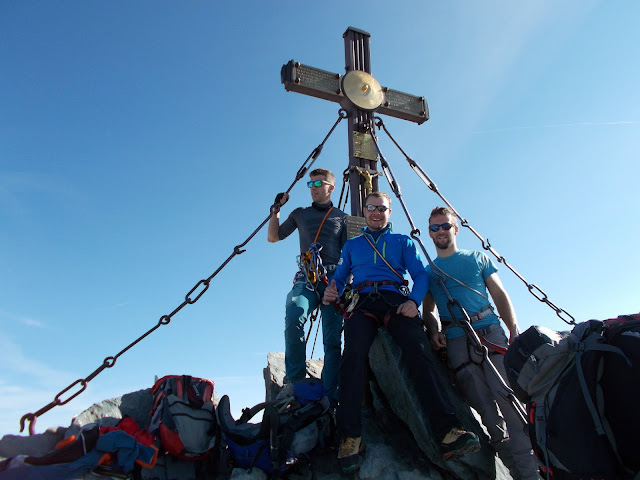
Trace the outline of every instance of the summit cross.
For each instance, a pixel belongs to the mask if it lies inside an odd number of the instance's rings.
[[[371,76],[370,51],[370,33],[349,26],[343,35],[345,50],[345,76],[308,66],[292,60],[281,68],[281,80],[286,90],[296,92],[339,103],[348,113],[349,165],[349,185],[351,193],[351,215],[363,217],[362,206],[365,195],[365,183],[368,176],[371,180],[372,191],[378,191],[377,167],[378,153],[371,136],[375,114],[383,114],[421,124],[429,119],[428,108],[424,97],[415,96],[382,86]],[[363,74],[354,74],[350,72],[366,72]]]

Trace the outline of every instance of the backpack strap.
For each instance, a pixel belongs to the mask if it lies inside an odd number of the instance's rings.
[[[576,356],[576,364],[579,382],[582,390],[585,401],[593,419],[596,429],[599,435],[605,435],[605,431],[601,419],[590,395],[588,389],[581,361],[585,349],[583,344],[579,344],[582,345]],[[624,353],[618,348],[614,346],[605,344],[594,344],[587,346],[587,350],[607,352],[615,353],[621,355],[631,367],[631,363]],[[601,376],[601,372],[599,372],[598,379],[599,380]],[[598,369],[602,368],[601,364]]]
[[[326,396],[317,401],[306,405],[293,413],[289,419],[283,424],[282,440],[279,449],[279,454],[278,459],[281,463],[287,460],[285,457],[293,441],[296,432],[310,422],[310,418],[315,421],[329,410],[329,402]]]
[[[596,385],[596,398],[597,408],[594,403],[588,389],[581,361],[583,355],[585,350],[589,350],[614,353],[621,355],[631,367],[632,364],[626,355],[617,347],[610,345],[597,343],[586,346],[586,349],[580,349],[576,356],[576,368],[580,385],[585,402],[591,414],[598,435],[605,435],[618,462],[628,473],[632,473],[624,464],[619,454],[616,441],[611,427],[604,413],[604,396],[600,382],[603,374],[604,364],[604,358],[600,358],[597,370]],[[578,347],[585,347],[582,343]]]

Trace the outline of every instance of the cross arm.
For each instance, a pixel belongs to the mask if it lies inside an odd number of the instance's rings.
[[[281,83],[283,83],[286,91],[292,91],[339,103],[343,100],[340,82],[341,75],[301,64],[291,59],[287,64],[283,65],[281,71]]]
[[[341,87],[341,75],[302,64],[293,60],[291,60],[281,68],[281,80],[286,90],[304,94],[338,103],[342,102],[344,98]],[[382,105],[377,109],[377,113],[383,114],[393,117],[411,121],[420,124],[424,123],[429,117],[428,107],[424,98],[408,94],[384,87],[385,99]]]

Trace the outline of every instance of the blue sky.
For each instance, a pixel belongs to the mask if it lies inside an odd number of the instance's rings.
[[[640,176],[640,64],[637,59],[639,3],[630,1],[550,1],[366,2],[177,2],[159,1],[61,2],[6,0],[0,3],[0,324],[0,434],[17,433],[20,416],[48,404],[66,385],[86,376],[177,307],[199,279],[207,278],[266,217],[275,194],[288,188],[301,164],[337,119],[338,105],[285,91],[279,79],[280,67],[291,59],[340,74],[344,67],[343,31],[350,25],[371,33],[372,74],[385,86],[426,97],[432,118],[422,126],[390,118],[385,123],[407,153],[418,162],[457,210],[527,279],[579,320],[637,312],[640,262],[632,247],[640,236],[637,187]],[[151,386],[155,375],[184,373],[214,379],[219,394],[229,394],[234,412],[264,399],[262,374],[268,351],[283,351],[284,301],[295,271],[296,237],[268,245],[264,228],[216,278],[197,304],[188,306],[89,383],[86,391],[65,406],[55,408],[38,419],[36,430],[69,423],[71,417],[97,401]],[[428,211],[442,202],[416,177],[390,141],[381,134],[380,145],[395,174],[416,225],[426,231]],[[553,311],[535,299],[517,277],[498,265],[523,329],[533,324],[565,329]],[[346,126],[340,125],[315,164],[342,173],[348,162]],[[299,183],[283,213],[310,202],[307,187]],[[397,201],[392,218],[396,232],[409,232]],[[465,230],[457,242],[463,248],[481,248],[476,238]],[[423,240],[431,256],[436,254],[425,231]]]

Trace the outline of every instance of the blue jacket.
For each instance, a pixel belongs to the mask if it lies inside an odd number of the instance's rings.
[[[413,288],[408,298],[420,305],[429,288],[429,279],[420,257],[412,240],[406,235],[391,233],[389,224],[375,240],[367,228],[363,229],[363,234],[348,240],[344,245],[334,277],[339,294],[343,293],[349,274],[353,274],[353,285],[356,287],[366,281],[382,281],[386,280],[401,283],[400,278],[383,262],[364,236],[369,238],[389,264],[400,274],[405,277],[407,270],[413,280]],[[392,285],[381,286],[380,289],[397,291],[398,289]],[[365,287],[360,293],[366,293],[371,291],[373,287]]]

